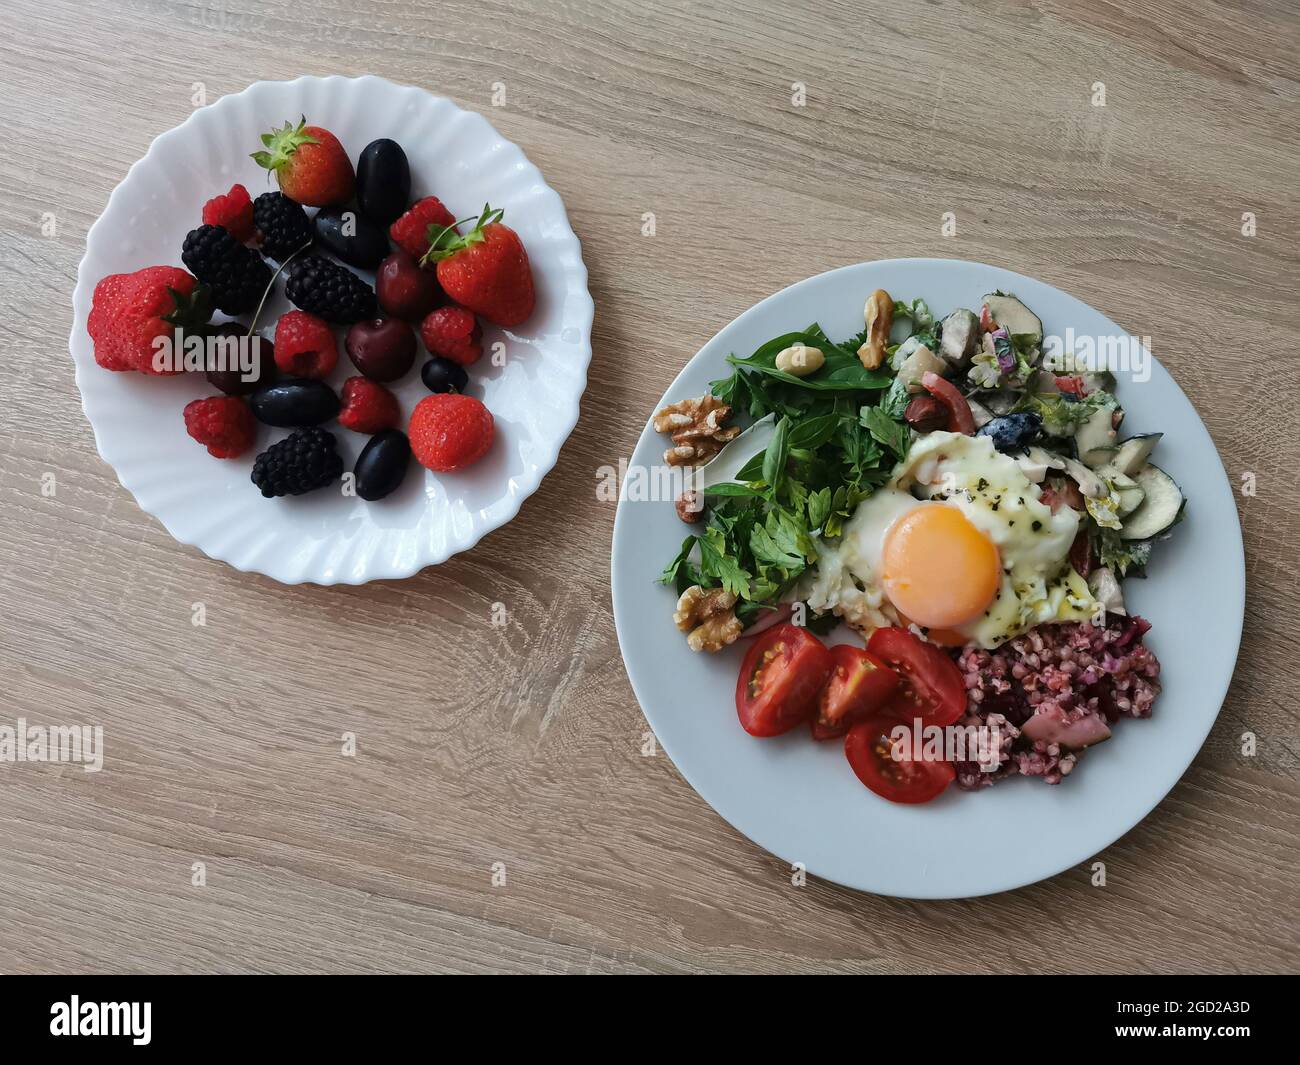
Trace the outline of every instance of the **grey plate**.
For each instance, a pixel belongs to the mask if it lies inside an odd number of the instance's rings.
[[[612,595],[620,645],[634,691],[659,741],[692,786],[722,817],[764,849],[823,878],[862,890],[915,898],[965,897],[1009,890],[1053,875],[1088,859],[1131,829],[1164,797],[1191,763],[1213,724],[1229,686],[1239,646],[1244,608],[1244,554],[1233,494],[1212,440],[1190,402],[1167,372],[1153,361],[1150,379],[1141,383],[1120,372],[1118,394],[1128,413],[1123,433],[1164,432],[1154,459],[1180,484],[1189,501],[1186,520],[1156,549],[1147,580],[1128,580],[1125,590],[1130,609],[1154,623],[1146,641],[1162,661],[1164,690],[1149,721],[1120,721],[1113,740],[1086,754],[1073,775],[1059,787],[1019,778],[973,795],[953,788],[927,806],[901,806],[879,799],[856,780],[838,743],[813,743],[802,728],[777,739],[755,740],[736,721],[733,692],[745,641],[715,655],[693,654],[671,620],[675,594],[654,580],[686,535],[670,501],[619,501],[612,549]],[[1126,332],[1088,305],[1042,282],[987,265],[950,260],[908,259],[850,265],[800,282],[750,308],[705,345],[671,385],[659,405],[706,392],[710,381],[727,374],[726,354],[748,354],[771,337],[818,321],[834,339],[860,331],[864,299],[876,287],[908,300],[923,296],[939,316],[958,306],[977,308],[981,295],[996,289],[1016,293],[1041,317],[1048,333],[1115,337]],[[661,463],[665,441],[648,423],[631,458],[632,469]],[[1138,324],[1145,330],[1159,330],[1155,321]]]

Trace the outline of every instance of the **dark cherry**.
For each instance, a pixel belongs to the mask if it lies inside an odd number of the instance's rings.
[[[258,335],[247,339],[248,328],[234,321],[216,326],[214,332],[218,337],[235,338],[241,347],[238,352],[228,352],[228,346],[223,344],[219,356],[226,368],[209,368],[205,370],[205,379],[222,392],[229,395],[245,395],[274,380],[277,374],[272,341]],[[243,346],[249,339],[257,341],[253,348],[252,371],[249,378],[245,378],[241,367],[247,364],[244,355]],[[233,366],[229,363],[233,357]]]
[[[376,272],[376,293],[380,307],[388,314],[409,321],[418,321],[446,300],[432,270],[423,270],[413,257],[400,250],[384,259]]]
[[[346,333],[345,348],[354,365],[364,376],[380,382],[394,381],[405,375],[413,364],[416,352],[416,339],[412,325],[395,318],[366,320],[353,324]]]

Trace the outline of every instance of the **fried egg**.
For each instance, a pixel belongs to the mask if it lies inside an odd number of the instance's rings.
[[[888,482],[860,504],[845,526],[839,541],[820,541],[817,568],[799,589],[814,610],[831,610],[865,633],[888,624],[915,625],[936,642],[994,647],[1044,622],[1083,620],[1097,608],[1086,581],[1069,565],[1067,557],[1083,516],[1066,506],[1053,511],[1041,501],[1041,489],[1028,480],[1014,459],[995,450],[991,439],[937,431],[917,439]]]

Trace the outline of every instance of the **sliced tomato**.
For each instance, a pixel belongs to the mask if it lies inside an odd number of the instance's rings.
[[[922,386],[948,410],[948,431],[971,436],[975,432],[974,417],[968,402],[951,382],[937,374],[927,371],[922,376]]]
[[[818,695],[832,668],[831,653],[819,639],[805,629],[786,623],[772,627],[755,639],[744,658],[736,687],[736,708],[741,725],[752,736],[766,737],[779,735],[814,716],[818,703]]]
[[[997,328],[997,324],[988,308],[988,304],[983,304],[981,309],[980,322],[981,332],[987,333],[992,332]]]
[[[900,684],[900,676],[877,657],[864,649],[846,643],[829,648],[834,667],[820,694],[818,714],[811,725],[814,738],[820,740],[842,736],[855,721],[882,711]]]
[[[862,783],[877,795],[895,803],[918,804],[930,801],[942,793],[955,778],[955,767],[947,761],[910,760],[896,757],[903,749],[896,747],[890,733],[901,724],[892,718],[879,715],[853,725],[845,740],[845,754],[854,772]]]
[[[919,638],[905,629],[892,627],[875,630],[868,642],[867,650],[901,675],[902,683],[889,705],[889,711],[898,718],[910,723],[918,717],[923,725],[947,726],[954,723],[965,714],[967,705],[966,688],[960,671],[950,657],[938,647]]]

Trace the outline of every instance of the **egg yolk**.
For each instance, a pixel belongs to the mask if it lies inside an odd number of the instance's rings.
[[[961,511],[947,504],[923,504],[901,516],[887,532],[882,549],[882,585],[895,609],[917,624],[925,628],[959,626],[977,618],[994,598],[1001,578],[998,548],[968,520]]]

